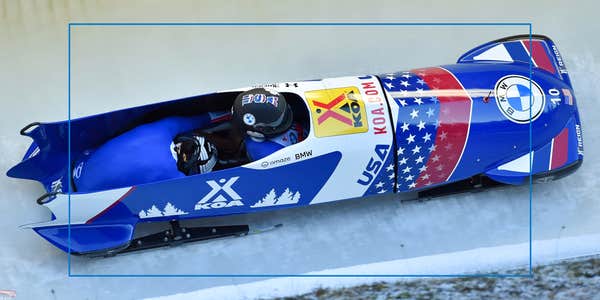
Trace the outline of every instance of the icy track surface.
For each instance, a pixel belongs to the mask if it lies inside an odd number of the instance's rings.
[[[305,274],[310,276],[332,274],[368,274],[382,272],[389,274],[397,273],[410,274],[429,272],[459,273],[472,274],[483,269],[503,274],[517,274],[528,271],[526,267],[520,271],[500,271],[518,265],[528,265],[519,253],[529,250],[529,242],[523,244],[500,246],[447,253],[354,266],[343,268],[326,270]],[[204,289],[198,291],[154,298],[164,300],[203,299],[218,299],[223,300],[280,298],[306,294],[324,287],[336,289],[374,283],[382,281],[395,280],[390,278],[372,277],[322,277],[300,278],[281,277],[267,280],[228,286],[222,286]],[[535,241],[533,245],[537,250],[534,263],[544,265],[564,258],[585,256],[597,252],[597,246],[600,242],[600,235],[588,235],[583,237],[563,238],[564,242],[569,243],[569,247],[561,248],[555,248],[557,241],[551,240]],[[401,280],[418,280],[419,278],[410,277]],[[490,256],[498,259],[489,260]]]
[[[471,20],[473,12],[482,20],[511,16],[510,20],[533,20],[535,32],[550,35],[558,45],[569,68],[582,118],[586,155],[583,166],[573,175],[556,182],[533,186],[533,240],[533,255],[544,253],[568,253],[574,239],[598,235],[600,226],[599,175],[600,120],[598,116],[599,46],[597,40],[581,38],[600,32],[597,22],[588,22],[585,16],[595,10],[582,4],[576,8],[555,5],[541,12],[520,2],[502,5],[492,12],[487,7],[464,9],[457,7],[433,10],[429,7],[383,7],[370,11],[362,1],[341,6],[308,3],[300,7],[255,7],[248,3],[225,9],[212,4],[187,4],[178,8],[119,4],[119,11],[107,4],[58,3],[48,6],[6,1],[1,7],[0,20],[2,101],[0,129],[0,169],[5,171],[20,160],[30,141],[18,135],[18,129],[33,121],[55,121],[67,118],[67,21],[210,21],[349,20],[360,10],[363,20],[449,20],[448,13],[458,21]],[[74,117],[252,84],[359,74],[379,73],[454,62],[462,53],[479,44],[508,35],[527,33],[528,28],[498,27],[399,28],[395,27],[307,28],[251,27],[247,28],[77,27],[72,31],[71,108]],[[426,202],[402,202],[393,197],[361,199],[277,212],[199,221],[206,224],[248,223],[255,225],[285,224],[282,229],[260,235],[194,244],[102,259],[71,258],[71,274],[103,275],[190,274],[298,274],[336,270],[391,261],[419,261],[423,268],[413,266],[412,273],[463,273],[484,272],[502,264],[502,254],[489,250],[479,266],[452,269],[426,257],[507,246],[518,265],[528,261],[528,246],[508,247],[527,243],[529,235],[529,187],[517,187],[441,198]],[[135,299],[193,292],[202,289],[256,282],[262,278],[78,278],[68,277],[67,256],[31,231],[18,229],[18,225],[50,219],[49,212],[34,201],[43,191],[38,184],[0,176],[0,206],[3,237],[0,241],[0,289],[13,289],[21,299]],[[429,15],[420,18],[407,13],[426,9]],[[389,268],[367,269],[371,274],[392,272]],[[521,6],[522,11],[515,13],[510,7]],[[324,15],[325,10],[339,15]]]

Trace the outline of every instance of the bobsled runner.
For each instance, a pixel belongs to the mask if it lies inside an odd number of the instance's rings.
[[[583,161],[582,131],[575,96],[565,64],[554,42],[542,35],[506,37],[481,45],[467,52],[454,64],[381,74],[260,85],[285,96],[296,122],[306,130],[304,139],[257,159],[245,157],[214,171],[188,176],[179,172],[169,146],[174,136],[181,132],[201,128],[217,129],[230,123],[232,103],[239,94],[256,87],[242,88],[142,106],[54,123],[32,123],[21,130],[21,134],[34,139],[22,161],[8,171],[8,176],[36,180],[42,183],[46,191],[37,201],[52,211],[51,221],[26,225],[55,246],[71,254],[104,255],[220,237],[244,235],[254,231],[247,225],[187,228],[180,225],[181,220],[259,212],[383,194],[400,193],[417,197],[429,197],[502,185],[520,185],[557,179],[575,171]],[[134,238],[136,225],[147,222],[171,222],[170,230]]]

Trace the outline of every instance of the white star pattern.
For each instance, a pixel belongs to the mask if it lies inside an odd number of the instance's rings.
[[[410,114],[411,118],[413,119],[418,117],[419,111],[420,110],[416,110],[414,108]]]
[[[422,138],[423,138],[424,142],[427,142],[431,140],[431,135],[428,131]],[[431,152],[431,148],[430,146],[430,150]],[[433,144],[432,146],[434,146]]]
[[[409,129],[409,124],[404,122],[402,126],[401,127],[402,131],[405,132],[403,131],[408,131]]]
[[[416,164],[424,163],[423,162],[424,157],[423,156],[419,156],[415,161]]]
[[[434,113],[433,109],[431,108],[429,108],[426,113],[428,117],[432,117]]]
[[[447,137],[447,133],[444,131],[442,131],[440,135],[440,137],[442,141],[446,139]]]
[[[395,165],[391,164],[386,168],[386,171],[390,172],[388,171],[393,171],[394,170],[394,166]]]
[[[440,110],[445,108],[450,114],[454,111],[446,106],[442,106],[438,98],[430,93],[432,89],[431,84],[435,76],[428,75],[429,69],[421,71],[396,73],[389,78],[380,77],[397,104],[396,140],[398,144],[397,155],[397,164],[393,171],[386,163],[382,169],[398,173],[394,187],[399,191],[407,191],[411,189],[420,188],[427,184],[438,183],[436,168],[441,165],[445,170],[449,168],[442,165],[447,162],[446,152],[441,148],[436,152],[436,141],[442,147],[457,147],[452,145],[447,146],[452,139],[454,132],[443,127],[440,130],[440,118],[444,117],[447,121],[449,116],[444,116]],[[437,86],[442,86],[441,80],[437,79]]]
[[[421,147],[417,145],[412,149],[412,153],[415,154],[419,153],[421,148],[419,148]]]

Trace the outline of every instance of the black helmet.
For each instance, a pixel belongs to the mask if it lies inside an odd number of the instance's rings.
[[[250,136],[258,138],[270,138],[282,134],[291,127],[293,118],[291,109],[282,94],[262,88],[255,88],[242,93],[236,97],[235,101],[232,108],[233,119],[236,124],[242,131]]]
[[[173,141],[172,148],[173,155],[177,161],[177,169],[187,175],[192,175],[210,172],[216,164],[218,159],[216,146],[208,141],[205,137],[196,134],[189,133],[177,135]]]

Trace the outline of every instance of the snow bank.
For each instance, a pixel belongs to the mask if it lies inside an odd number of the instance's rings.
[[[374,263],[308,273],[304,275],[329,275],[336,274],[340,275],[365,274],[409,274],[413,275],[426,274],[482,274],[495,272],[495,270],[526,266],[529,262],[529,243],[518,244],[495,247],[481,248],[465,251]],[[284,277],[237,285],[229,285],[204,289],[187,293],[183,293],[150,299],[172,300],[183,299],[249,299],[292,296],[307,293],[319,287],[337,288],[370,283],[389,279],[378,277],[323,277],[305,278]],[[532,245],[533,257],[533,265],[539,265],[562,259],[591,255],[600,253],[600,234],[596,234],[568,238],[534,241]]]

